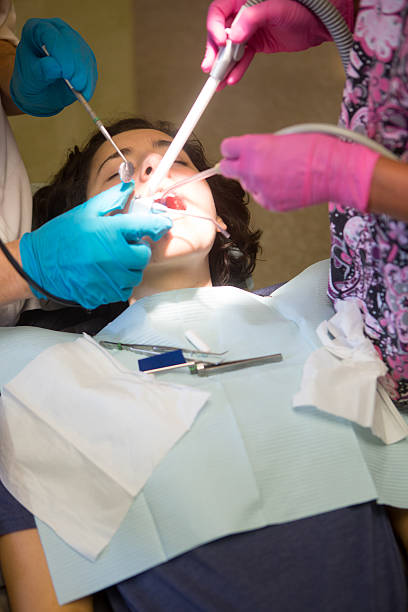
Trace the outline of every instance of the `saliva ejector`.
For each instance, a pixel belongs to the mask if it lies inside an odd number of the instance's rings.
[[[129,209],[129,214],[136,213],[142,209],[157,213],[163,213],[169,216],[174,217],[187,216],[211,222],[215,225],[219,232],[227,238],[231,236],[214,218],[189,212],[187,212],[184,204],[181,198],[174,193],[177,189],[185,185],[204,180],[219,173],[219,163],[214,166],[210,168],[174,183],[162,192],[158,192],[154,195],[140,196],[134,196],[131,202]]]

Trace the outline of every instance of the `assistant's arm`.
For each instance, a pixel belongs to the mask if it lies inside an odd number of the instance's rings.
[[[229,34],[230,40],[235,43],[242,43],[246,45],[243,57],[234,67],[220,86],[236,84],[242,77],[256,53],[297,52],[333,39],[322,23],[314,13],[296,0],[265,0],[257,5],[246,7],[237,22],[232,25]],[[209,8],[207,19],[207,40],[205,56],[201,65],[203,71],[207,73],[211,71],[219,49],[226,43],[226,28],[234,19],[244,4],[246,0],[213,0]],[[350,30],[354,30],[354,19],[359,7],[359,0],[330,0],[345,20]]]
[[[384,157],[380,157],[377,162],[374,169],[368,203],[368,211],[378,214],[384,213],[396,219],[408,222],[408,164],[401,162],[390,160]]]
[[[228,177],[238,179],[242,185],[263,207],[273,211],[282,212],[330,201],[343,206],[357,209],[361,213],[383,213],[402,221],[408,222],[408,163],[401,161],[393,161],[362,145],[342,141],[332,136],[317,133],[284,135],[256,134],[225,139],[222,143],[221,150],[224,157],[220,165],[221,173]]]

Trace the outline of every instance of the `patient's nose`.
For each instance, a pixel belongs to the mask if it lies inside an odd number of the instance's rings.
[[[140,182],[147,182],[150,178],[152,174],[157,167],[163,156],[155,153],[151,153],[145,158],[139,168],[139,177]]]

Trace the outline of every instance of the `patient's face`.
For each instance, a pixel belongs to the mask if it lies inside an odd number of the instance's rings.
[[[171,230],[156,243],[152,243],[152,257],[149,265],[157,264],[190,256],[207,256],[213,244],[217,230],[213,223],[203,220],[180,216],[171,216],[173,223]],[[145,192],[148,179],[162,158],[172,140],[170,136],[162,132],[149,129],[141,129],[124,132],[114,136],[114,140],[126,157],[135,166],[135,193],[142,196]],[[105,142],[97,151],[92,161],[87,191],[87,199],[119,183],[118,169],[122,160],[115,152],[109,143]],[[183,207],[189,212],[214,218],[225,227],[222,221],[217,215],[211,191],[206,181],[202,181],[179,188],[175,193],[180,197]],[[186,153],[182,151],[160,186],[159,191],[163,191],[174,182],[192,175],[198,171]]]

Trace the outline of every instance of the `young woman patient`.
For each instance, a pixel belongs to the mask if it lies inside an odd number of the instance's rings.
[[[87,598],[62,607],[68,610],[147,610],[151,611],[178,610],[270,610],[272,605],[277,611],[342,610],[345,594],[355,602],[355,610],[404,609],[406,598],[401,561],[385,510],[373,502],[316,516],[235,535],[204,545],[108,589],[94,598]],[[261,233],[249,229],[249,215],[245,195],[238,183],[216,176],[204,182],[184,186],[177,191],[177,205],[190,213],[212,218],[230,233],[230,239],[225,238],[210,220],[172,216],[173,226],[165,236],[151,245],[152,255],[141,284],[134,288],[131,301],[159,292],[180,288],[227,284],[244,287],[254,268]],[[0,559],[13,611],[45,612],[61,609],[56,600],[33,517],[16,502],[5,489],[0,488]],[[83,202],[119,182],[118,169],[120,160],[98,132],[81,151],[76,147],[51,184],[37,192],[34,201],[34,227],[38,227],[53,217]],[[143,196],[149,178],[171,141],[172,128],[166,123],[152,124],[140,119],[127,119],[110,126],[110,132],[135,168],[135,192]],[[91,313],[75,308],[47,311],[40,310],[24,312],[19,324],[37,325],[54,329],[95,333],[126,308],[127,303],[101,307]],[[178,180],[209,167],[199,142],[193,139],[187,143],[159,189],[163,190]],[[382,579],[371,580],[380,574]],[[373,605],[367,608],[368,599]]]
[[[230,239],[226,239],[210,221],[184,216],[171,215],[173,227],[158,243],[151,242],[152,257],[141,284],[134,290],[133,299],[172,289],[211,285],[230,285],[244,287],[254,268],[259,246],[260,231],[251,231],[247,196],[238,183],[215,175],[208,180],[184,186],[178,189],[176,194],[186,212],[212,217],[229,230]],[[81,151],[77,147],[71,152],[65,164],[50,184],[38,191],[34,196],[33,209],[33,229],[119,182],[118,169],[121,160],[98,131]],[[128,118],[113,124],[109,128],[117,143],[135,167],[135,193],[140,195],[145,192],[147,181],[168,147],[176,130],[166,122],[151,123],[141,118]],[[81,308],[35,311],[26,311],[21,317],[19,325],[36,325],[58,330],[96,332],[125,308],[128,304],[117,304],[102,307],[90,313]],[[193,137],[188,142],[160,186],[160,192],[175,182],[209,167],[201,143]]]

